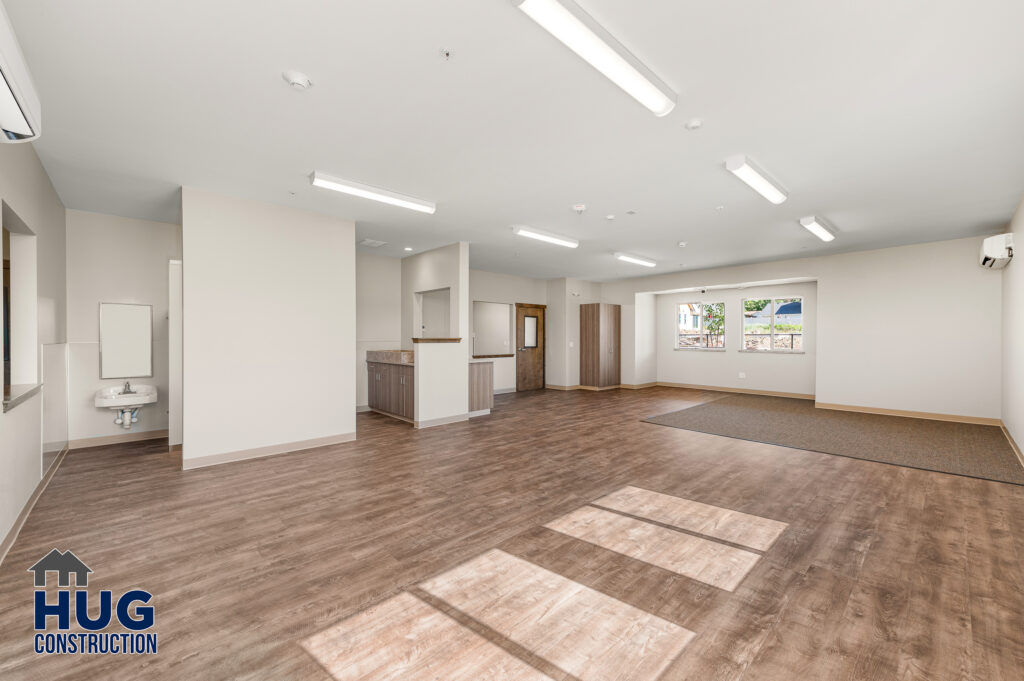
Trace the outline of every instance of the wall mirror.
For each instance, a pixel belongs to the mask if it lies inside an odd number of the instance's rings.
[[[512,355],[512,322],[513,308],[511,304],[473,301],[473,343],[472,354],[477,357]]]
[[[100,379],[152,377],[152,307],[147,305],[112,303],[100,303]]]

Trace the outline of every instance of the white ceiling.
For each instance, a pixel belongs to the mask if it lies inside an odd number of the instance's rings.
[[[355,219],[359,235],[389,242],[374,253],[397,256],[460,240],[471,241],[472,267],[538,277],[569,276],[595,280],[953,238],[998,231],[1008,220],[1024,189],[1024,7],[1020,0],[865,0],[845,2],[814,0],[579,0],[583,6],[680,94],[675,112],[657,119],[532,22],[507,0],[174,0],[5,0],[44,106],[43,137],[34,145],[67,207],[163,221],[181,220],[177,186],[190,185]],[[437,214],[425,215],[313,188],[307,177],[314,169],[438,202]],[[791,200],[774,207],[721,168],[725,157],[744,152],[785,184]],[[582,247],[573,251],[512,236],[514,222],[578,238]],[[841,231],[835,243],[823,245],[798,225],[798,218],[811,213],[826,217]],[[280,77],[284,69],[302,69],[315,83],[307,92],[292,92]],[[615,261],[612,251],[627,251],[659,260],[654,270]],[[704,119],[704,128],[690,133],[683,126],[692,116]],[[575,202],[590,206],[582,217],[571,212]],[[450,62],[439,58],[442,47],[454,52]]]

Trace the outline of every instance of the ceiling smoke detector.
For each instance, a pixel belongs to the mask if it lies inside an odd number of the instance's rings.
[[[579,215],[581,215],[585,212],[587,208],[585,204],[575,204],[571,209]]]
[[[687,130],[694,131],[700,129],[703,125],[703,121],[699,118],[694,118],[687,121],[684,126]]]
[[[289,85],[292,89],[301,91],[310,88],[312,85],[312,81],[304,73],[293,70],[287,70],[282,73],[282,77]]]

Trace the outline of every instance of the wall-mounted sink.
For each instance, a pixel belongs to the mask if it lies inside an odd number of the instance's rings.
[[[115,409],[129,409],[156,402],[159,397],[155,386],[144,384],[134,384],[129,387],[134,392],[124,393],[124,386],[114,386],[102,388],[95,393],[94,403],[96,407]]]

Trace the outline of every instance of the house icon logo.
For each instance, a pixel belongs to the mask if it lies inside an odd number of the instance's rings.
[[[28,569],[33,575],[33,618],[34,626],[33,651],[38,654],[132,655],[157,653],[158,635],[153,629],[155,622],[155,608],[151,603],[153,595],[142,588],[132,588],[117,595],[111,590],[89,591],[89,576],[94,571],[70,550],[62,551],[54,548]],[[52,573],[56,573],[56,589],[53,583]]]
[[[45,587],[47,579],[46,575],[50,572],[58,572],[58,587],[69,587],[71,574],[75,575],[76,588],[84,588],[88,586],[88,575],[93,571],[79,559],[74,553],[69,550],[63,553],[55,548],[27,570],[34,573],[34,587]]]

